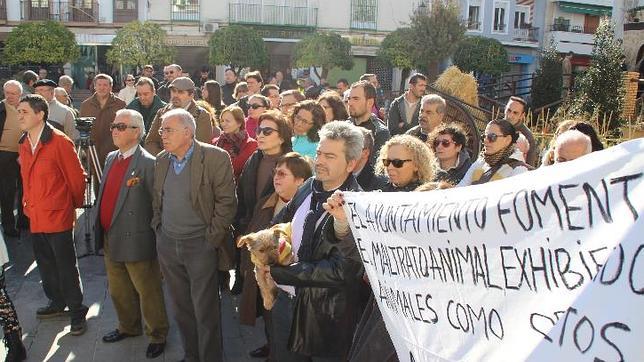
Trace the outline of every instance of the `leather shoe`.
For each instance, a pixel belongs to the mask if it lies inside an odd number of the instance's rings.
[[[132,335],[121,332],[117,329],[111,332],[110,332],[102,337],[103,342],[110,343],[112,343],[120,341],[126,338],[133,337],[136,335]]]
[[[249,353],[250,357],[255,358],[265,358],[269,356],[270,351],[270,347],[266,344],[250,352]]]
[[[36,314],[37,319],[45,319],[68,315],[71,313],[65,310],[65,307],[57,307],[51,304],[47,305],[47,306],[37,309]]]
[[[150,343],[147,348],[146,353],[146,357],[150,359],[155,358],[162,354],[164,351],[165,346],[165,342],[161,343]]]

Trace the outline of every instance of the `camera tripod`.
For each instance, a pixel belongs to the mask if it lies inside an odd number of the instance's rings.
[[[91,210],[93,206],[93,193],[96,191],[93,185],[98,185],[102,176],[102,172],[96,148],[89,136],[85,137],[81,136],[81,138],[77,141],[76,150],[87,175],[85,180],[86,186],[85,191],[84,202],[81,208],[84,209],[85,217],[84,221],[85,225],[84,241],[86,246],[86,253],[77,257],[80,259],[87,256],[92,255],[96,252],[91,244],[92,239],[91,235],[93,231],[92,229]]]

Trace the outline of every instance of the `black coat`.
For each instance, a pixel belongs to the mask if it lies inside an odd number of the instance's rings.
[[[385,186],[387,182],[387,178],[382,175],[375,175],[374,171],[374,167],[371,163],[367,162],[363,169],[357,177],[357,181],[360,186],[363,190],[368,192],[376,190],[381,190]]]
[[[392,101],[388,113],[388,128],[392,136],[399,134],[403,134],[411,128],[419,124],[419,113],[421,104],[420,99],[416,104],[412,118],[411,123],[406,123],[406,110],[405,93]],[[405,123],[403,127],[398,127],[401,122]]]
[[[333,225],[333,218],[324,212],[323,220],[317,228],[321,230],[318,240],[302,240],[302,243],[313,243],[311,260],[299,262],[286,267],[271,267],[271,275],[278,284],[292,285],[296,287],[296,298],[288,348],[294,352],[309,356],[346,358],[351,343],[359,312],[357,286],[364,271],[352,234],[340,240],[336,238]],[[280,222],[290,222],[295,213],[312,191],[313,177],[301,186],[295,196],[275,221]],[[352,175],[344,190],[349,191],[362,191]]]
[[[237,187],[237,192],[238,206],[234,226],[236,235],[244,235],[247,231],[248,225],[252,219],[253,213],[257,203],[256,191],[257,175],[259,166],[263,158],[263,154],[260,150],[256,150],[246,162],[239,179]],[[263,198],[273,193],[274,191],[273,183],[271,178],[264,187],[262,192],[259,198]]]

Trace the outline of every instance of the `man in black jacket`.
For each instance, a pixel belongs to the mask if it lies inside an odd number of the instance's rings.
[[[391,136],[389,131],[382,121],[371,111],[376,100],[376,89],[372,84],[367,81],[358,81],[351,85],[348,103],[350,118],[349,120],[355,125],[366,128],[372,132],[374,137],[374,148],[373,153],[370,158],[370,164],[374,165],[375,161],[380,149]]]
[[[336,121],[326,124],[320,131],[320,141],[315,162],[315,178],[309,179],[300,189],[276,221],[281,222],[292,222],[292,247],[298,261],[288,267],[274,266],[261,269],[258,277],[263,277],[268,282],[276,281],[280,288],[276,304],[272,309],[273,325],[271,348],[271,361],[346,360],[358,316],[357,287],[363,268],[352,236],[347,224],[337,225],[324,203],[336,190],[347,191],[361,191],[352,173],[363,149],[363,136],[359,129],[349,123]]]
[[[376,175],[374,169],[374,165],[368,162],[374,150],[374,138],[372,132],[366,129],[361,127],[359,128],[363,135],[364,139],[364,146],[362,152],[355,169],[354,174],[359,185],[365,191],[381,190],[387,183],[388,179],[383,175]]]
[[[409,88],[403,95],[393,100],[390,106],[388,114],[388,128],[392,136],[399,134],[403,134],[409,129],[417,125],[419,121],[420,101],[425,93],[427,85],[427,77],[420,73],[415,73],[409,80]]]

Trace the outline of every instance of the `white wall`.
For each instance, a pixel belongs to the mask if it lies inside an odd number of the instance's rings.
[[[113,23],[113,15],[114,1],[112,0],[98,0],[99,10],[99,22],[102,23]]]

